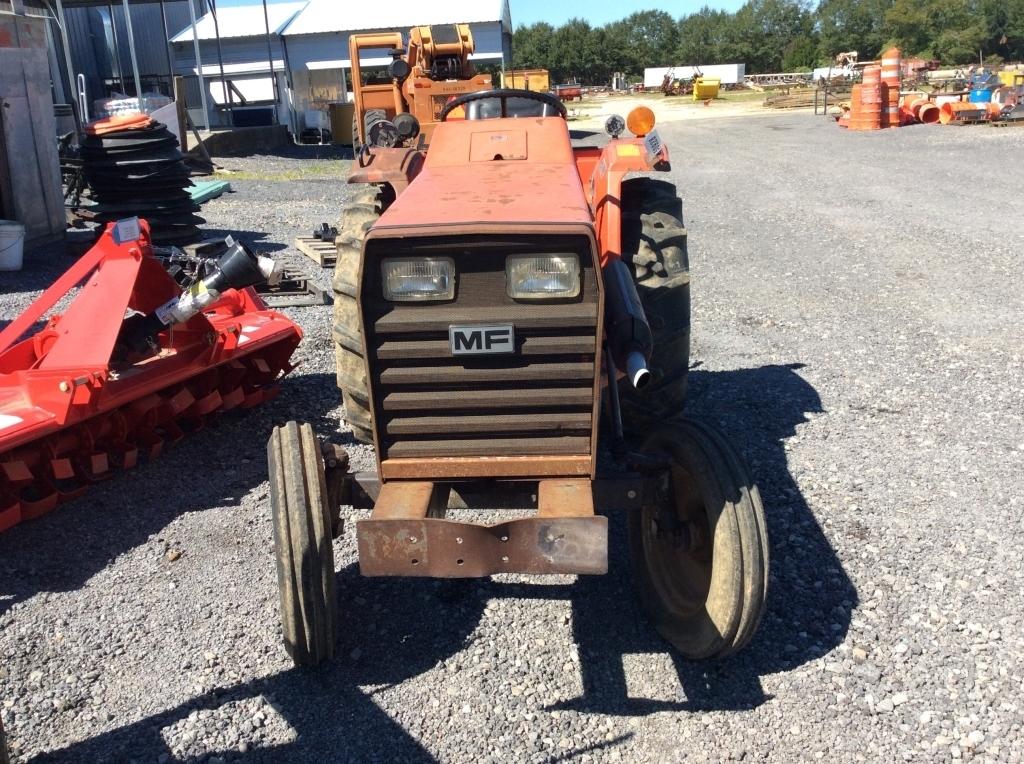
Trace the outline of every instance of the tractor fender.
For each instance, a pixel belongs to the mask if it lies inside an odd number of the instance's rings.
[[[622,256],[621,222],[623,181],[628,173],[645,173],[653,171],[666,171],[670,166],[667,146],[662,145],[656,156],[649,156],[642,138],[612,140],[603,149],[576,152],[577,164],[588,200],[593,210],[600,248],[600,262],[602,267]]]
[[[350,184],[366,183],[391,185],[396,196],[402,193],[409,184],[419,173],[423,166],[425,155],[423,150],[408,148],[390,148],[370,147],[358,155],[348,180]]]

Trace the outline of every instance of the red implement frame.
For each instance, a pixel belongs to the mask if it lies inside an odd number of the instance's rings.
[[[142,220],[140,239],[117,244],[111,223],[96,244],[0,334],[0,531],[50,511],[61,502],[79,495],[90,483],[107,476],[111,469],[134,467],[140,457],[154,458],[164,446],[201,427],[206,417],[216,412],[253,407],[276,395],[278,378],[293,368],[289,360],[303,333],[285,316],[267,309],[253,290],[229,290],[208,311],[160,334],[158,354],[125,361],[115,359],[115,348],[124,317],[130,310],[147,314],[182,292],[151,253],[148,225]],[[78,285],[82,285],[64,314],[50,317],[43,328],[26,339],[20,339]]]

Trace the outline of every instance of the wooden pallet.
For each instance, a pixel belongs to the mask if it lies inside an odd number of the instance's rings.
[[[296,237],[294,245],[298,250],[310,258],[322,267],[330,267],[335,264],[336,256],[336,245],[311,237]]]
[[[256,290],[269,307],[286,307],[324,305],[331,303],[331,298],[326,291],[315,284],[303,272],[286,269],[283,273],[279,282],[273,285],[266,284],[258,285]]]

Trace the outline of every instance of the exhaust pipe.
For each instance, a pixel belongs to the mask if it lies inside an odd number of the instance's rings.
[[[606,331],[617,368],[624,368],[634,389],[641,390],[650,380],[651,374],[647,366],[653,349],[653,337],[637,293],[633,276],[626,264],[619,259],[611,261],[602,269],[606,291]]]
[[[626,368],[629,378],[635,389],[639,390],[646,386],[650,379],[650,372],[647,366],[646,358],[639,352],[633,351],[628,354]]]

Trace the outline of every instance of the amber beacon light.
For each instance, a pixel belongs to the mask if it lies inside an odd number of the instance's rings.
[[[653,111],[649,108],[645,106],[639,106],[630,111],[626,121],[628,130],[637,137],[644,137],[652,131],[655,125],[655,116]]]

